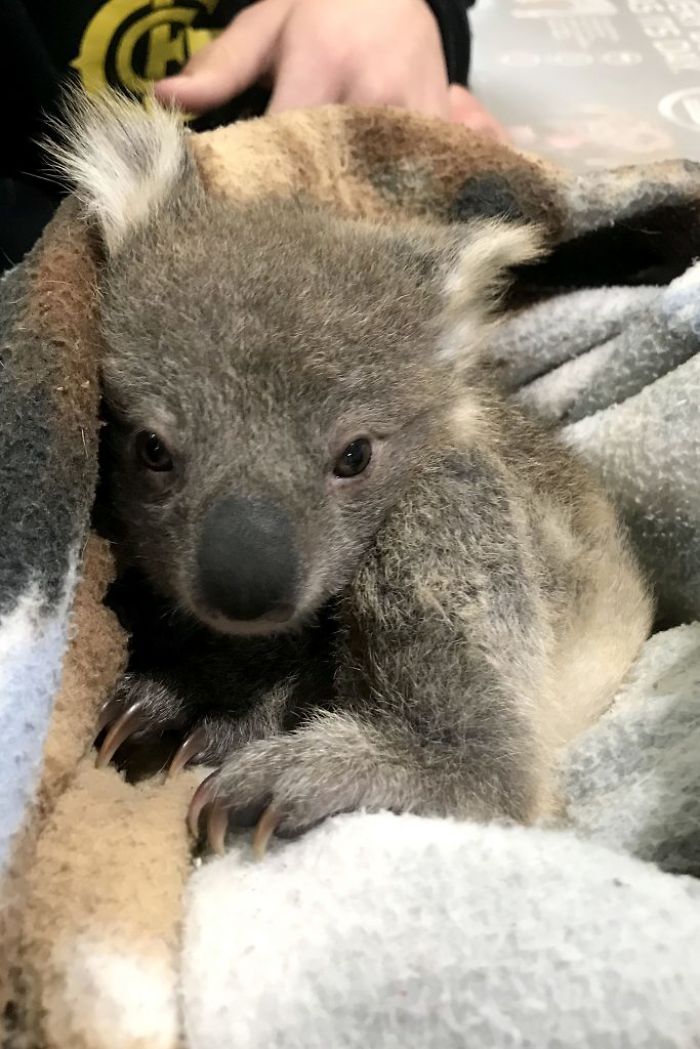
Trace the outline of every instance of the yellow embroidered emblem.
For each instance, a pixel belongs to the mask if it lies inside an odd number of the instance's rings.
[[[79,72],[84,89],[89,93],[98,93],[110,85],[120,87],[139,97],[144,97],[152,81],[177,72],[193,54],[216,35],[217,31],[191,27],[198,14],[212,14],[220,0],[109,0],[95,14],[86,27],[82,37],[79,56],[70,64]]]

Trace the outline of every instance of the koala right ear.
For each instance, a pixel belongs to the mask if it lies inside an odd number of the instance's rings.
[[[54,121],[54,136],[43,144],[52,169],[65,180],[88,213],[96,216],[108,253],[117,249],[128,232],[144,222],[161,204],[178,180],[193,164],[185,143],[185,132],[182,119],[175,111],[163,108],[150,99],[146,109],[136,101],[108,91],[94,99],[76,91],[65,95],[63,120]]]
[[[466,236],[459,238],[457,263],[450,270],[445,285],[446,304],[443,316],[443,340],[440,356],[443,360],[458,361],[466,353],[471,358],[481,345],[495,318],[499,304],[513,277],[511,268],[537,260],[544,252],[544,235],[533,225],[515,224],[500,220],[478,220],[468,224]]]

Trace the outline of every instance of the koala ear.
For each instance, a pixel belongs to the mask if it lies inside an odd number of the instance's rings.
[[[462,235],[457,247],[457,261],[448,274],[445,284],[446,305],[443,316],[444,334],[440,356],[444,360],[458,360],[467,353],[470,358],[483,341],[495,317],[501,298],[513,278],[511,268],[533,262],[544,253],[544,236],[535,226],[509,223],[501,220],[484,220],[470,223],[466,235]]]
[[[65,95],[62,119],[54,122],[54,136],[44,144],[51,168],[63,177],[88,213],[97,218],[107,250],[111,252],[119,247],[127,233],[145,221],[159,207],[183,173],[193,166],[184,140],[185,132],[181,117],[173,110],[165,109],[149,99],[147,109],[137,102],[111,91],[92,99],[77,91]]]

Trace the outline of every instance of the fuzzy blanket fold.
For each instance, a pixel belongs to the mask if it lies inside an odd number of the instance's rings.
[[[523,402],[546,420],[564,425],[568,440],[597,467],[625,513],[650,576],[655,581],[660,616],[672,621],[694,619],[700,606],[700,487],[697,480],[700,463],[700,431],[696,421],[700,393],[700,358],[697,353],[700,330],[700,265],[695,264],[665,287],[609,288],[573,292],[534,307],[505,326],[494,348],[505,378]]]
[[[89,531],[97,452],[100,347],[95,282],[100,253],[76,200],[67,200],[28,259],[0,283],[0,734],[0,994],[7,1045],[52,1049],[209,1049],[388,1047],[496,1049],[501,1046],[697,1046],[700,1042],[700,784],[696,755],[700,746],[700,439],[700,265],[700,166],[681,163],[571,177],[453,127],[397,112],[331,108],[242,124],[188,138],[208,192],[237,197],[304,193],[351,215],[387,222],[427,219],[453,223],[497,215],[534,221],[545,229],[550,251],[545,260],[518,273],[491,351],[514,395],[563,428],[567,439],[598,469],[624,513],[658,595],[664,631],[655,634],[611,712],[567,753],[563,770],[568,806],[565,827],[513,830],[386,815],[338,817],[296,843],[277,845],[261,866],[251,863],[245,841],[220,860],[194,865],[183,820],[199,772],[131,787],[112,769],[96,770],[90,750],[97,711],[124,667],[127,639],[101,600],[114,571],[108,547]]]

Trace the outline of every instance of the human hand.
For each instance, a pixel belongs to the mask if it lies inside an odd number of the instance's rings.
[[[155,88],[158,99],[197,114],[218,107],[260,81],[273,83],[268,113],[329,103],[400,106],[433,116],[450,119],[451,105],[444,53],[438,24],[426,0],[260,0],[237,15],[217,39],[195,54],[180,74],[160,81]]]
[[[450,108],[449,119],[455,123],[459,123],[473,130],[494,138],[502,142],[510,141],[505,129],[496,119],[467,89],[460,85],[454,84],[449,87],[449,104]]]

